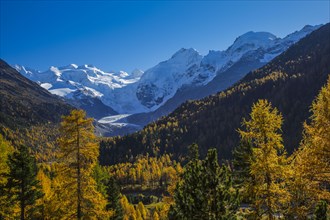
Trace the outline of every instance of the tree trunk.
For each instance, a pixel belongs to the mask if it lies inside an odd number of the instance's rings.
[[[25,219],[24,215],[25,211],[25,206],[23,201],[21,201],[21,215],[20,219],[23,220]]]
[[[268,214],[268,218],[269,220],[273,220],[272,206],[271,197],[270,189],[271,185],[271,179],[269,175],[266,176],[267,186],[267,201],[268,211],[267,209]]]

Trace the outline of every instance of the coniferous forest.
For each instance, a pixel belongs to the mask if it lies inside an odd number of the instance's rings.
[[[99,143],[93,132],[92,120],[81,110],[72,110],[69,116],[64,116],[60,125],[56,142],[58,146],[45,156],[42,151],[38,152],[27,147],[24,141],[10,142],[1,135],[1,219],[148,219],[314,219],[327,219],[327,209],[330,196],[329,188],[330,184],[330,153],[330,125],[330,77],[327,84],[323,86],[311,106],[312,114],[308,122],[304,123],[303,137],[297,149],[290,155],[286,152],[283,142],[282,132],[283,116],[269,101],[261,99],[253,104],[248,118],[242,119],[242,125],[238,130],[240,142],[233,152],[233,159],[219,164],[217,148],[210,148],[205,157],[200,157],[198,144],[191,144],[184,166],[174,160],[167,154],[154,157],[148,155],[135,157],[133,162],[120,163],[110,166],[101,166],[98,161],[99,155]],[[41,133],[34,133],[32,137]]]
[[[95,121],[87,116],[85,111],[72,107],[26,79],[2,60],[0,64],[1,79],[0,150],[0,219],[99,219],[122,220],[247,220],[304,219],[325,220],[330,218],[330,24],[326,24],[295,44],[268,64],[247,74],[244,78],[226,90],[200,100],[186,102],[170,114],[146,126],[140,131],[129,135],[106,138],[95,136]]]

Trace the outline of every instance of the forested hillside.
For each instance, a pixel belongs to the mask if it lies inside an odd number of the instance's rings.
[[[285,148],[290,152],[298,146],[302,136],[303,123],[310,116],[309,107],[321,87],[325,84],[330,71],[330,24],[326,24],[301,40],[271,62],[265,66],[250,73],[239,82],[225,91],[198,101],[189,101],[182,105],[171,114],[145,127],[142,131],[128,136],[105,139],[100,143],[100,164],[112,164],[120,161],[124,161],[137,155],[148,153],[152,156],[168,153],[173,155],[175,159],[184,160],[187,154],[187,147],[196,141],[200,147],[200,153],[205,156],[209,147],[216,147],[220,154],[220,158],[231,158],[233,149],[238,145],[239,135],[237,131],[241,124],[243,118],[247,118],[251,105],[259,99],[267,99],[282,113],[284,121],[282,129]]]
[[[0,117],[0,121],[1,131],[5,127],[14,130],[23,128],[27,128],[32,125],[42,124],[50,122],[60,122],[62,115],[68,114],[73,107],[69,105],[56,96],[51,94],[36,83],[29,80],[23,76],[5,62],[0,59],[0,102],[1,106]]]

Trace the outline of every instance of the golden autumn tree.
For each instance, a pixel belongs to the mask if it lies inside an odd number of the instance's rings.
[[[122,207],[123,211],[123,220],[132,220],[130,219],[134,220],[137,219],[137,215],[135,214],[137,214],[133,205],[129,203],[127,198],[124,194],[120,200],[120,203]]]
[[[326,84],[321,90],[315,101],[313,102],[311,110],[312,111],[311,122],[310,124],[304,123],[304,136],[302,144],[306,149],[306,151],[309,151],[310,158],[308,162],[310,167],[310,171],[314,171],[314,180],[319,183],[318,192],[317,192],[319,199],[323,199],[330,202],[330,195],[329,188],[325,188],[330,186],[330,75]]]
[[[145,219],[143,220],[147,219],[148,210],[145,208],[144,204],[140,201],[137,206],[137,210],[140,212],[142,219]]]
[[[325,200],[330,204],[330,194],[329,190],[330,182],[330,76],[328,79],[327,85],[322,88],[319,94],[313,103],[311,110],[312,114],[310,124],[304,123],[303,139],[299,148],[292,156],[292,160],[291,164],[293,172],[289,184],[291,196],[291,203],[292,205],[289,210],[289,214],[293,217],[300,219],[306,219],[306,216],[311,213],[313,208],[318,200]]]
[[[53,198],[54,194],[52,187],[52,183],[51,178],[44,172],[49,170],[45,167],[39,166],[38,175],[37,173],[37,178],[40,183],[44,196],[38,201],[38,205],[41,207],[37,217],[41,219],[50,219],[55,217],[56,216],[55,207],[53,202],[54,202]]]
[[[99,147],[94,134],[94,129],[91,118],[86,118],[86,113],[81,110],[74,110],[67,116],[63,117],[60,130],[61,136],[59,139],[60,150],[59,151],[59,164],[57,180],[55,181],[59,185],[61,197],[66,201],[61,202],[68,208],[64,211],[70,218],[85,219],[105,218],[106,214],[105,208],[106,206],[106,201],[102,194],[97,191],[97,185],[92,176],[94,166],[96,166],[99,154]],[[72,210],[68,209],[69,206]]]
[[[266,100],[260,100],[252,106],[252,111],[250,115],[250,120],[243,120],[244,130],[239,130],[239,132],[242,142],[252,144],[252,153],[247,157],[250,177],[245,179],[245,189],[249,197],[253,207],[254,213],[253,212],[254,218],[260,218],[264,215],[266,215],[268,219],[275,219],[274,214],[280,209],[279,204],[285,203],[287,198],[287,193],[284,187],[284,181],[286,174],[286,155],[282,141],[281,131],[282,117],[276,108],[273,108],[271,104]]]
[[[159,216],[156,210],[155,212],[154,210],[153,217],[152,219],[155,220],[159,220]]]
[[[15,212],[19,211],[17,204],[12,204],[9,202],[9,198],[5,188],[6,185],[8,180],[6,176],[9,174],[9,167],[7,162],[8,160],[8,156],[12,154],[14,151],[14,149],[9,142],[8,143],[0,133],[0,219],[5,219],[11,217],[9,216],[13,216]]]

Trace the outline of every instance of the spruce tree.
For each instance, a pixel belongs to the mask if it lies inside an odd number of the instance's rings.
[[[38,199],[43,197],[40,184],[36,177],[37,177],[37,168],[35,159],[30,153],[26,146],[20,146],[17,151],[8,157],[9,172],[7,176],[8,180],[6,185],[6,189],[9,195],[10,202],[19,203],[20,213],[20,219],[23,220],[28,218],[32,218],[32,216],[37,207],[35,205]]]

